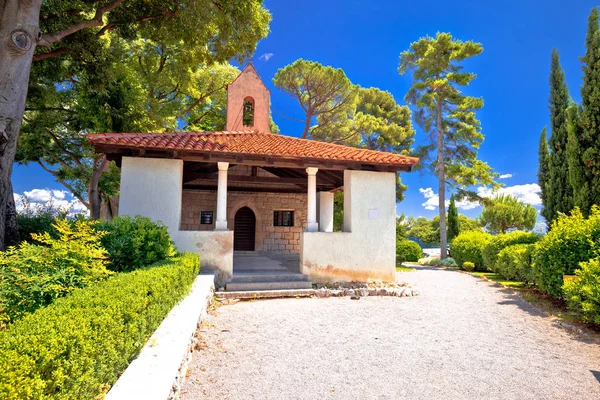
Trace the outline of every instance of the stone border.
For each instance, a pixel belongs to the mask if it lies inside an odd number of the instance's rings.
[[[416,288],[406,286],[402,287],[375,287],[371,288],[367,287],[351,288],[340,288],[334,289],[323,287],[315,290],[315,296],[319,298],[334,297],[341,297],[348,296],[354,299],[359,299],[360,297],[375,296],[411,297],[419,295],[419,292]]]
[[[138,356],[132,362],[107,394],[104,400],[129,400],[133,399],[156,400],[179,399],[181,384],[187,371],[193,348],[197,339],[195,334],[200,323],[207,316],[207,307],[212,301],[214,290],[214,275],[207,274],[198,276],[194,282],[190,293],[173,308],[144,346]]]

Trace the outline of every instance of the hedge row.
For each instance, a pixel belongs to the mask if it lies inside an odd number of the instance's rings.
[[[22,318],[0,333],[0,399],[13,399],[47,398],[52,399],[95,399],[103,396],[137,354],[148,339],[175,304],[187,294],[199,270],[199,257],[195,254],[183,254],[168,260],[161,261],[150,267],[116,275],[89,287],[76,290],[68,296],[58,299],[52,304]]]
[[[581,263],[600,256],[600,209],[595,205],[589,218],[585,218],[578,208],[574,209],[569,216],[562,216],[553,222],[551,229],[537,244],[533,257],[535,281],[540,290],[558,298],[563,297],[563,275],[573,275]]]
[[[455,238],[452,241],[450,247],[452,257],[453,257],[458,265],[461,266],[466,262],[471,262],[475,265],[475,269],[479,271],[484,271],[488,268],[485,267],[482,253],[485,246],[493,236],[488,233],[480,231],[467,231],[461,233]]]
[[[497,259],[494,265],[494,271],[509,280],[518,281],[529,283],[533,283],[532,254],[536,244],[515,244],[503,248],[498,254]]]
[[[580,269],[576,270],[577,279],[571,279],[566,281],[564,285],[564,291],[565,299],[570,309],[579,313],[583,318],[584,322],[590,322],[600,325],[600,258],[596,258],[580,264]]]
[[[506,233],[493,236],[485,246],[482,252],[484,265],[489,269],[495,272],[499,272],[496,267],[496,263],[500,253],[504,248],[518,244],[531,244],[536,243],[539,239],[539,235],[533,232],[517,231]]]

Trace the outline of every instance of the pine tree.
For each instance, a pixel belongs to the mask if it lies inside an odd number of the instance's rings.
[[[454,194],[452,194],[450,200],[448,211],[448,221],[447,236],[448,242],[451,242],[453,238],[455,238],[460,232],[460,225],[457,207],[456,207]]]
[[[545,219],[547,225],[549,228],[551,220],[547,214],[548,200],[548,194],[547,187],[549,176],[549,156],[547,138],[547,130],[545,126],[541,132],[538,151],[538,161],[539,165],[538,172],[538,183],[540,187],[542,203],[544,208],[540,212]]]
[[[546,183],[547,202],[544,206],[546,219],[549,223],[558,217],[559,213],[569,213],[573,207],[573,191],[569,182],[568,165],[566,150],[568,137],[566,111],[571,102],[564,74],[560,64],[558,51],[553,49],[551,58],[550,87],[550,94],[549,103],[551,126],[551,135],[548,142],[550,149],[549,158],[548,179]]]
[[[572,134],[578,141],[577,149],[581,158],[581,163],[584,167],[581,176],[588,183],[587,192],[581,193],[581,197],[588,196],[590,204],[600,204],[600,31],[598,21],[599,16],[598,8],[594,8],[589,15],[586,42],[586,54],[582,57],[583,83],[581,88],[582,102],[580,135]],[[585,211],[589,212],[589,208]]]
[[[399,73],[403,74],[412,71],[413,83],[405,98],[408,103],[416,106],[415,120],[430,137],[429,143],[419,148],[416,153],[421,156],[422,163],[438,176],[439,198],[440,244],[442,260],[447,257],[447,237],[445,195],[446,185],[450,185],[458,189],[458,196],[476,198],[478,194],[468,188],[478,185],[489,186],[498,186],[494,179],[497,175],[487,163],[477,159],[477,152],[484,138],[476,112],[483,107],[483,99],[466,95],[463,91],[476,77],[475,73],[465,72],[462,62],[481,53],[483,49],[481,44],[470,41],[464,42],[454,39],[449,33],[438,33],[435,38],[429,37],[422,38],[410,45],[410,49],[401,53],[400,58]]]

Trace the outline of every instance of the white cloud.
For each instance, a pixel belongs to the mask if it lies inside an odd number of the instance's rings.
[[[274,53],[264,53],[258,58],[261,60],[268,62],[270,58],[272,58],[274,55]]]
[[[496,192],[492,192],[490,188],[479,187],[477,190],[478,194],[484,197],[490,197],[497,193],[500,194],[508,194],[516,197],[525,203],[536,206],[542,204],[541,198],[539,195],[541,189],[538,184],[534,183],[530,183],[532,184],[527,184],[510,186],[501,188]]]
[[[477,187],[477,193],[483,197],[491,197],[496,194],[509,194],[516,197],[523,202],[534,206],[538,206],[542,204],[539,194],[541,190],[538,184],[533,183],[531,184],[515,185],[501,188],[494,192],[490,189],[485,187]],[[427,210],[434,210],[438,207],[439,201],[439,196],[434,192],[432,188],[420,188],[418,192],[422,193],[426,200],[422,205]],[[464,210],[468,210],[480,207],[479,203],[466,200],[456,201],[457,208]],[[449,200],[446,200],[446,208],[449,204]]]
[[[69,215],[72,215],[82,213],[88,214],[88,211],[84,204],[74,197],[70,192],[63,190],[37,189],[33,189],[30,191],[26,191],[22,194],[14,193],[15,205],[17,211],[23,211],[26,207],[32,210],[48,208],[56,210],[62,210],[67,211]]]
[[[427,210],[433,210],[438,206],[439,200],[439,196],[434,193],[432,188],[419,188],[419,192],[421,192],[425,198],[426,199],[428,199],[421,205]]]
[[[503,174],[499,176],[499,179],[507,179],[512,177],[513,175],[509,173],[505,174]]]

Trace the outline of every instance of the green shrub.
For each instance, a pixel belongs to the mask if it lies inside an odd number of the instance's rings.
[[[448,267],[456,267],[458,266],[456,262],[453,258],[449,257],[445,258],[447,259],[440,260],[442,259],[437,259],[435,260],[433,265],[435,266]]]
[[[451,252],[452,256],[459,265],[463,265],[467,261],[475,264],[475,269],[481,271],[485,271],[486,269],[483,262],[482,250],[491,238],[490,234],[480,231],[469,231],[465,232],[461,232],[451,243]]]
[[[96,399],[102,397],[134,358],[174,305],[188,293],[199,269],[199,257],[195,254],[185,254],[169,260],[162,261],[151,267],[128,273],[121,273],[95,285],[78,290],[46,307],[26,316],[0,333],[0,399]]]
[[[484,266],[493,271],[498,272],[495,268],[496,261],[501,250],[509,246],[516,244],[530,244],[535,243],[539,240],[539,236],[535,233],[522,231],[514,231],[509,233],[499,234],[491,237],[491,238],[484,247],[482,253]]]
[[[397,240],[396,247],[396,256],[397,262],[401,263],[407,261],[412,262],[416,262],[422,257],[423,253],[421,247],[416,242],[409,240],[405,239]]]
[[[457,267],[457,263],[456,262],[453,258],[449,257],[443,260],[437,257],[425,257],[427,258],[422,258],[417,261],[421,265],[426,265],[440,267]]]
[[[40,245],[24,242],[16,247],[11,247],[5,252],[0,252],[0,325],[10,322],[51,303],[57,298],[109,276],[111,272],[106,269],[106,254],[100,243],[102,234],[94,230],[90,222],[78,221],[73,224],[64,219],[56,219],[53,228],[57,233],[56,240],[47,232],[43,234],[33,234],[33,238]]]
[[[433,265],[433,264],[435,261],[440,259],[436,257],[425,257],[419,259],[418,262],[419,265]]]
[[[102,238],[102,243],[108,253],[110,263],[109,268],[116,272],[130,271],[147,266],[171,256],[175,253],[174,243],[171,239],[166,226],[160,222],[155,222],[148,218],[137,215],[133,217],[124,215],[110,221],[98,224],[95,228],[108,233]]]
[[[462,268],[466,271],[470,272],[474,271],[475,267],[475,264],[472,262],[466,261],[468,262],[464,262]]]
[[[505,278],[513,281],[532,282],[533,280],[532,261],[532,253],[535,246],[534,244],[515,244],[506,247],[499,252],[495,265],[494,271]]]
[[[572,275],[581,262],[587,261],[600,255],[600,209],[594,205],[589,218],[584,218],[578,207],[572,211],[570,216],[561,216],[553,223],[550,231],[537,243],[533,257],[534,279],[540,290],[558,298],[562,297],[563,275]]]
[[[564,284],[564,293],[569,309],[579,313],[584,321],[594,323],[600,325],[600,258],[596,258],[585,262],[580,263],[580,269],[574,271],[578,278],[567,280]]]

